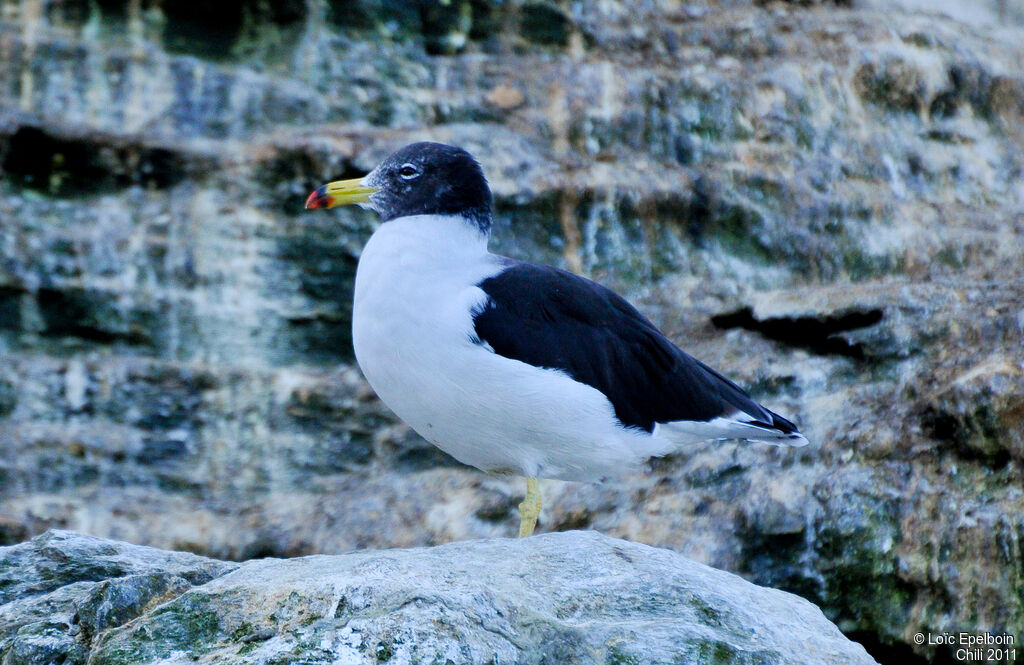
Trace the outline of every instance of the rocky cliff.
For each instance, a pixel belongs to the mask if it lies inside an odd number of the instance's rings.
[[[0,549],[0,658],[5,665],[191,663],[343,665],[443,663],[482,664],[574,663],[592,665],[684,662],[693,664],[756,663],[763,665],[873,665],[863,647],[850,641],[811,604],[795,595],[759,587],[671,552],[588,532],[550,534],[522,540],[490,539],[419,549],[355,552],[342,555],[248,561],[240,565],[53,530],[28,543]]]
[[[724,444],[703,445],[603,485],[547,483],[540,530],[586,528],[659,546],[806,597],[883,662],[952,662],[952,651],[913,641],[914,634],[959,631],[1024,634],[1024,366],[1024,95],[1022,10],[1014,3],[944,3],[941,12],[913,2],[489,2],[409,3],[248,0],[220,3],[2,1],[0,14],[0,538],[13,543],[55,526],[230,559],[417,545],[512,534],[521,484],[464,468],[415,437],[376,401],[351,361],[350,286],[358,253],[375,220],[367,212],[303,215],[302,197],[326,179],[361,174],[395,146],[423,138],[461,144],[481,159],[497,197],[496,250],[581,271],[626,293],[681,346],[749,387],[759,400],[796,420],[816,446],[798,451]]]

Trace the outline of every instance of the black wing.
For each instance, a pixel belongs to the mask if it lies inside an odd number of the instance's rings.
[[[490,345],[497,354],[540,367],[562,370],[576,380],[596,388],[608,397],[621,424],[652,432],[655,424],[676,421],[707,421],[739,411],[749,414],[751,423],[786,433],[797,431],[793,424],[757,404],[737,385],[676,347],[647,319],[616,293],[594,282],[554,267],[517,262],[501,273],[479,283],[489,299],[473,314],[476,338]]]

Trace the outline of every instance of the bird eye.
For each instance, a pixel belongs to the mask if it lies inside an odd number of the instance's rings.
[[[406,163],[401,166],[398,172],[400,176],[404,179],[412,179],[420,175],[419,171],[413,164]]]

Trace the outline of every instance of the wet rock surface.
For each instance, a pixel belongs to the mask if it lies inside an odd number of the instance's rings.
[[[951,662],[952,652],[912,642],[915,632],[1011,633],[1024,640],[1024,506],[1020,471],[1024,460],[1024,178],[1024,20],[1009,3],[934,8],[873,3],[490,3],[473,1],[413,10],[397,3],[245,2],[195,11],[158,3],[2,2],[0,9],[0,539],[13,544],[54,526],[229,559],[421,545],[513,534],[520,482],[467,469],[414,436],[375,399],[352,362],[349,293],[359,250],[374,226],[370,213],[302,214],[303,196],[326,179],[359,175],[397,145],[426,138],[464,145],[482,161],[496,195],[495,250],[584,272],[625,293],[687,350],[750,388],[758,399],[798,422],[815,446],[798,451],[725,444],[704,444],[602,485],[547,483],[540,530],[590,529],[658,546],[805,596],[883,662]],[[170,579],[151,583],[152,598],[179,587]]]
[[[588,532],[550,534],[522,540],[494,539],[434,547],[228,563],[52,530],[30,542],[0,550],[0,659],[11,665],[54,662],[75,663],[225,662],[242,663],[522,663],[571,662],[583,664],[686,661],[695,665],[736,661],[775,664],[855,665],[875,663],[860,645],[850,641],[811,604],[795,595],[761,587],[664,550]]]

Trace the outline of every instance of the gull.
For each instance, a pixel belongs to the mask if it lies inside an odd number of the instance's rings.
[[[496,255],[487,250],[492,224],[492,196],[480,164],[465,149],[424,141],[400,148],[364,177],[325,184],[310,194],[305,208],[330,208],[354,203],[378,213],[382,221],[361,252],[356,273],[353,309],[353,344],[357,362],[370,385],[385,404],[421,436],[461,462],[487,472],[523,475],[527,480],[526,496],[520,506],[520,538],[533,534],[542,503],[537,478],[595,482],[700,441],[736,439],[799,447],[808,443],[792,422],[756,403],[741,387],[680,349],[622,297],[598,283],[560,269]]]

